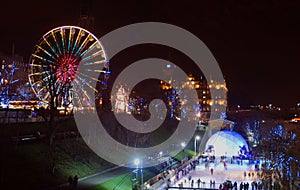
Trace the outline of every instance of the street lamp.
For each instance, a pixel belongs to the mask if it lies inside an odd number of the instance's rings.
[[[185,142],[182,142],[181,145],[183,149],[186,145]]]
[[[135,159],[134,162],[134,163],[136,166],[137,169],[140,163],[140,160],[139,159]]]
[[[183,142],[182,141],[181,146],[184,153],[184,149],[186,145],[185,142]]]
[[[197,154],[197,145],[196,147],[197,143],[197,140],[200,140],[200,136],[196,136],[194,140],[194,151],[196,156]]]
[[[163,153],[161,150],[159,153],[160,157],[162,157]]]
[[[136,167],[136,180],[138,180],[138,171],[140,163],[140,158],[139,160],[138,158],[134,160],[134,164]]]
[[[141,160],[137,158],[137,159],[134,160],[134,164],[136,165],[136,171],[137,169],[136,175],[136,179],[138,179],[138,173],[140,169],[141,181],[141,188],[139,189],[143,190],[143,171],[141,165]]]

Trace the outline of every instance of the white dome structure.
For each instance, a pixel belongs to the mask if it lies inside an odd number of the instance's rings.
[[[214,152],[215,156],[227,156],[229,157],[234,156],[238,156],[242,146],[246,147],[246,151],[249,151],[247,143],[243,137],[239,134],[237,132],[224,130],[226,131],[219,131],[210,137],[206,144],[206,150],[212,147],[214,148]]]

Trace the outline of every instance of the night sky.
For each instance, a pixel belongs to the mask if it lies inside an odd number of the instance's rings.
[[[300,67],[300,2],[296,0],[249,0],[175,1],[144,1],[140,0],[132,1],[98,1],[94,0],[91,15],[95,17],[96,36],[99,37],[115,29],[132,23],[150,21],[170,23],[186,29],[193,33],[205,43],[218,61],[226,80],[229,91],[229,104],[270,104],[285,106],[293,106],[300,101],[300,78],[299,74]],[[63,25],[77,25],[80,15],[81,1],[66,0],[38,1],[19,1],[7,0],[1,2],[0,21],[1,28],[0,43],[0,51],[11,55],[12,43],[15,47],[15,53],[23,56],[26,62],[35,44],[45,33],[53,28]]]

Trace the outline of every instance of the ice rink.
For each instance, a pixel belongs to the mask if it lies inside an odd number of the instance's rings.
[[[179,187],[179,184],[183,183],[183,187],[206,188],[214,188],[218,189],[220,184],[223,184],[226,180],[230,180],[232,183],[237,182],[238,188],[241,183],[249,183],[251,188],[251,183],[254,181],[259,182],[260,180],[257,174],[257,171],[254,171],[254,165],[248,165],[246,160],[243,165],[233,164],[226,164],[226,170],[223,163],[211,164],[207,167],[205,167],[205,164],[201,164],[197,165],[195,170],[191,170],[190,172],[174,183],[174,180],[171,180],[171,187]],[[209,181],[215,181],[215,186],[211,185]],[[201,182],[198,187],[197,180],[200,178]],[[163,189],[167,186],[165,184],[159,188]],[[210,168],[213,168],[213,174],[211,174]],[[193,187],[191,183],[192,179],[194,182]],[[191,176],[191,180],[189,182],[188,177]],[[244,172],[246,172],[246,177],[244,176]],[[251,175],[248,177],[249,172]],[[254,173],[253,178],[252,173]]]

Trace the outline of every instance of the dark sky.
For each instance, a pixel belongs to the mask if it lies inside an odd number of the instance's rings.
[[[208,47],[216,58],[225,76],[229,90],[229,103],[234,104],[272,104],[284,106],[292,106],[300,101],[300,78],[298,74],[300,67],[300,4],[299,0],[240,0],[174,1],[144,1],[140,0],[132,1],[98,1],[94,0],[91,15],[95,17],[96,34],[99,38],[110,31],[126,25],[138,22],[153,21],[170,23],[186,29],[198,36]],[[7,0],[1,2],[0,21],[1,30],[0,41],[0,52],[10,53],[13,42],[15,46],[15,52],[23,56],[27,61],[35,43],[48,31],[55,27],[63,25],[77,25],[80,13],[81,1],[65,0],[37,1],[21,1]]]

